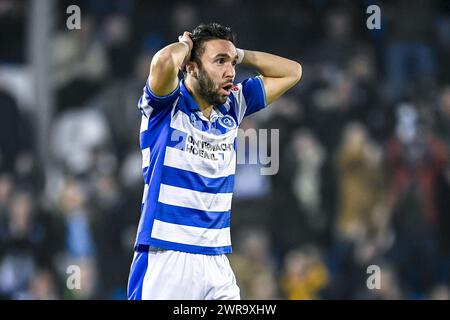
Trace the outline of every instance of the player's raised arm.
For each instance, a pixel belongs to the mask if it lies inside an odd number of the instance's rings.
[[[169,94],[174,90],[175,90],[178,84],[178,72],[183,63],[188,60],[193,44],[189,32],[185,32],[179,39],[179,43],[173,43],[165,47],[156,53],[153,58],[150,66],[149,79],[149,86],[151,91],[158,96],[164,96]]]
[[[298,62],[272,54],[257,51],[243,50],[244,56],[241,64],[245,64],[255,68],[261,74],[264,85],[266,96],[267,104],[271,103],[277,99],[296,84],[301,79],[302,73],[302,67]]]

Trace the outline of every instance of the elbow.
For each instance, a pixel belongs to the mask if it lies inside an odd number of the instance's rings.
[[[294,76],[295,82],[294,84],[296,84],[301,80],[302,76],[302,65],[300,64],[301,63],[295,62],[295,68],[292,69],[296,71],[295,72]]]

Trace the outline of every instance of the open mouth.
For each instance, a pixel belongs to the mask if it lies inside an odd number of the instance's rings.
[[[233,86],[233,84],[229,83],[231,84],[228,84],[224,86],[221,87],[221,89],[225,91],[227,95],[229,95]]]

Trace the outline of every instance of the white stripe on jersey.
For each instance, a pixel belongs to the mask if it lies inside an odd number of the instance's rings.
[[[139,106],[141,108],[142,108],[147,117],[148,118],[149,118],[153,111],[153,109],[148,103],[148,101],[146,97],[145,90],[144,93],[142,96],[142,100]]]
[[[142,149],[142,168],[145,168],[150,166],[150,148],[144,148],[146,149]]]
[[[170,126],[173,128],[183,132],[190,132],[194,134],[199,138],[203,140],[211,143],[226,142],[232,142],[237,135],[237,130],[231,130],[226,133],[218,135],[212,134],[214,133],[209,133],[198,128],[193,127],[191,123],[188,115],[181,111],[177,111],[172,117]]]
[[[243,90],[242,85],[241,83],[236,86],[240,89],[236,91],[234,91],[232,90],[231,92],[234,96],[236,100],[237,104],[241,107],[236,109],[237,113],[238,123],[241,123],[242,119],[243,120],[245,113],[247,109],[247,106],[245,98],[243,94]]]
[[[145,184],[143,193],[142,204],[144,204],[147,199],[149,188],[149,184]]]
[[[148,130],[148,120],[150,119],[144,116],[141,117],[140,133],[144,132],[144,131]]]
[[[164,165],[176,168],[193,172],[209,178],[216,178],[229,176],[236,173],[235,172],[236,152],[231,152],[231,158],[223,163],[219,164],[220,161],[209,160],[176,148],[166,147],[164,161]]]
[[[212,247],[217,247],[230,246],[231,244],[230,228],[216,229],[211,229],[188,226],[168,223],[155,219],[153,225],[151,237],[154,238],[166,241],[181,243],[189,245]]]
[[[202,192],[161,184],[160,189],[159,197],[158,201],[165,204],[183,207],[205,211],[221,212],[231,210],[232,193],[217,193],[217,194]]]

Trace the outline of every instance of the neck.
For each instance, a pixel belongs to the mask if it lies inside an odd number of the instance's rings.
[[[193,79],[189,77],[184,81],[184,83],[186,88],[193,98],[195,102],[196,102],[204,116],[209,119],[210,117],[213,106],[206,101],[198,94],[198,90],[196,90],[198,83]]]

